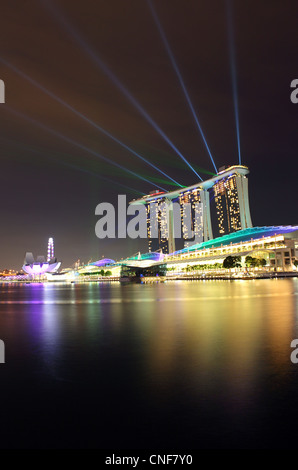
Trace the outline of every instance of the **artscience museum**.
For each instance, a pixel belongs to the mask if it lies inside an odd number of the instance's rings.
[[[33,254],[28,252],[26,254],[24,264],[22,268],[24,272],[34,277],[43,275],[47,273],[54,273],[58,271],[61,265],[61,262],[58,262],[56,258],[52,258],[46,262],[45,256],[38,256],[35,262]]]

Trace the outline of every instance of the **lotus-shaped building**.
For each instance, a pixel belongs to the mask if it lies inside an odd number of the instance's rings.
[[[23,267],[22,266],[23,271],[32,276],[40,276],[46,273],[52,273],[57,272],[61,265],[61,262],[58,262],[56,258],[52,258],[46,262],[45,256],[38,256],[35,262],[32,252],[26,252],[25,259]]]

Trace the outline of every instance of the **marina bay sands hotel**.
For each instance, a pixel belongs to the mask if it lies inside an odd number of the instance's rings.
[[[180,215],[181,231],[184,247],[189,246],[199,240],[203,242],[213,239],[214,231],[216,237],[252,227],[249,203],[247,176],[250,172],[246,166],[236,165],[220,168],[219,172],[214,177],[191,186],[170,192],[153,192],[137,200],[133,200],[130,204],[145,204],[147,211],[147,228],[150,252],[161,250],[164,253],[172,253],[177,249],[176,242],[177,237],[174,220],[175,213],[174,206],[180,208]],[[190,238],[190,229],[194,239]],[[213,204],[213,214],[211,209]],[[180,204],[172,204],[175,202]]]

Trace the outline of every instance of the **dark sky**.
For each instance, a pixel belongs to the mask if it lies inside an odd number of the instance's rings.
[[[98,240],[95,235],[95,206],[101,202],[116,202],[118,194],[127,194],[128,201],[138,195],[135,191],[147,193],[155,187],[130,175],[50,132],[45,127],[85,146],[170,190],[174,186],[156,181],[166,178],[119,146],[12,69],[14,67],[108,131],[184,185],[195,184],[197,177],[141,115],[90,56],[78,38],[83,38],[90,48],[139,102],[203,178],[208,178],[213,168],[147,4],[146,0],[67,0],[50,2],[31,0],[17,0],[1,3],[0,35],[0,64],[0,77],[6,84],[6,103],[0,105],[1,199],[0,268],[11,267],[20,268],[26,251],[33,251],[36,255],[45,253],[48,236],[54,236],[57,256],[68,267],[79,258],[84,261],[100,259],[103,255],[115,259],[146,249],[146,242],[135,240]],[[296,193],[297,189],[298,107],[290,102],[290,82],[298,76],[297,0],[243,0],[233,2],[234,30],[242,160],[251,170],[249,178],[251,208],[254,225],[298,224]],[[238,159],[233,102],[226,8],[224,0],[154,0],[154,5],[178,64],[217,166],[237,163]]]

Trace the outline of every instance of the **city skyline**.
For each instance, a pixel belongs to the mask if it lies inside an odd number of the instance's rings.
[[[100,449],[100,465],[120,463],[136,466],[180,464],[199,466],[199,450],[295,449],[298,412],[298,220],[297,216],[298,72],[294,62],[297,54],[297,1],[178,0],[82,1],[74,0],[17,0],[1,4],[0,53],[0,288],[0,344],[1,420],[0,447],[6,449]]]
[[[50,232],[56,241],[58,255],[67,267],[79,259],[121,258],[137,251],[146,251],[146,240],[97,240],[94,230],[96,205],[103,201],[115,203],[118,194],[127,194],[131,199],[154,190],[155,184],[169,190],[176,188],[173,182],[105,136],[40,88],[44,88],[113,135],[180,184],[187,186],[196,183],[197,177],[187,165],[146,121],[132,104],[95,64],[48,8],[42,1],[25,24],[23,20],[25,5],[20,5],[11,18],[11,5],[2,6],[3,21],[0,77],[5,83],[6,102],[0,106],[2,171],[1,176],[1,214],[2,218],[0,267],[20,269],[25,251],[41,252]],[[296,185],[297,109],[290,99],[290,84],[293,77],[292,63],[295,52],[295,21],[290,11],[275,2],[270,10],[256,2],[240,7],[234,1],[233,9],[242,163],[250,168],[250,199],[253,224],[257,226],[297,224],[291,205]],[[121,81],[181,152],[197,173],[205,179],[216,173],[186,102],[147,4],[134,1],[127,5],[117,2],[93,7],[100,10],[100,16],[91,11],[81,18],[79,3],[66,1],[52,3]],[[216,11],[206,2],[190,2],[180,10],[180,2],[174,1],[170,10],[165,2],[156,3],[155,7],[180,69],[217,167],[238,163],[238,157],[225,4],[220,1]],[[85,151],[83,146],[142,176],[145,181]],[[80,143],[80,148],[61,138],[58,134]],[[251,35],[250,24],[256,25]],[[175,27],[181,21],[184,28]]]

